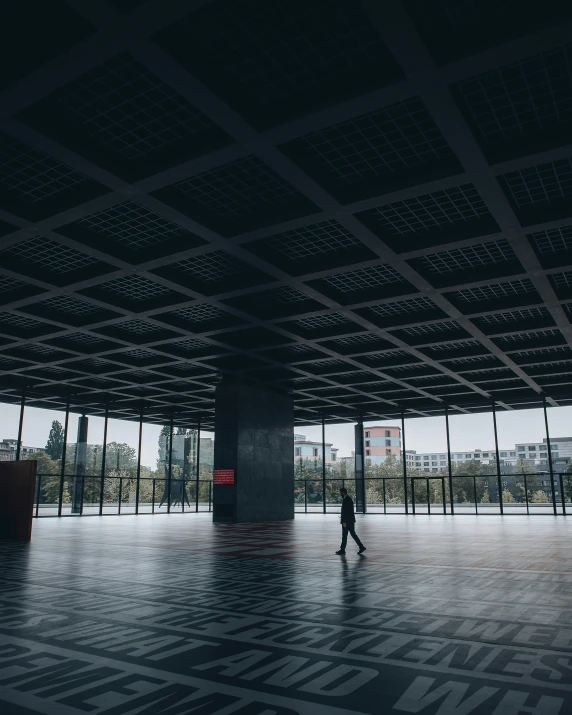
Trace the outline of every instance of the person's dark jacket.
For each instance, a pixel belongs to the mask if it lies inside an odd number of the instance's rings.
[[[349,524],[351,523],[355,523],[354,503],[350,496],[346,495],[343,499],[342,503],[341,514],[341,522]]]

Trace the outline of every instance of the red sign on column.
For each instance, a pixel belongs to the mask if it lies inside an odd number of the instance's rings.
[[[213,481],[215,485],[235,485],[235,469],[214,469]]]

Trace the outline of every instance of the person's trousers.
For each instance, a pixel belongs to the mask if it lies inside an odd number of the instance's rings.
[[[364,546],[355,532],[355,524],[351,522],[347,522],[347,526],[342,526],[342,538],[340,550],[345,551],[347,543],[348,533],[350,534],[360,549]]]

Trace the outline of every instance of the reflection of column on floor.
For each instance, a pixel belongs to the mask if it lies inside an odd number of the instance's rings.
[[[85,415],[81,415],[78,421],[78,429],[72,491],[72,513],[80,513],[83,496],[83,488],[86,469],[87,451],[88,419]]]

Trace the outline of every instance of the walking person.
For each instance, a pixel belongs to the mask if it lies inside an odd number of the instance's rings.
[[[342,498],[342,502],[341,515],[340,519],[342,524],[342,540],[340,548],[336,553],[338,555],[345,555],[348,533],[350,534],[359,547],[358,554],[362,554],[366,549],[355,532],[355,516],[353,500],[348,494],[346,489],[342,487],[340,491]]]

